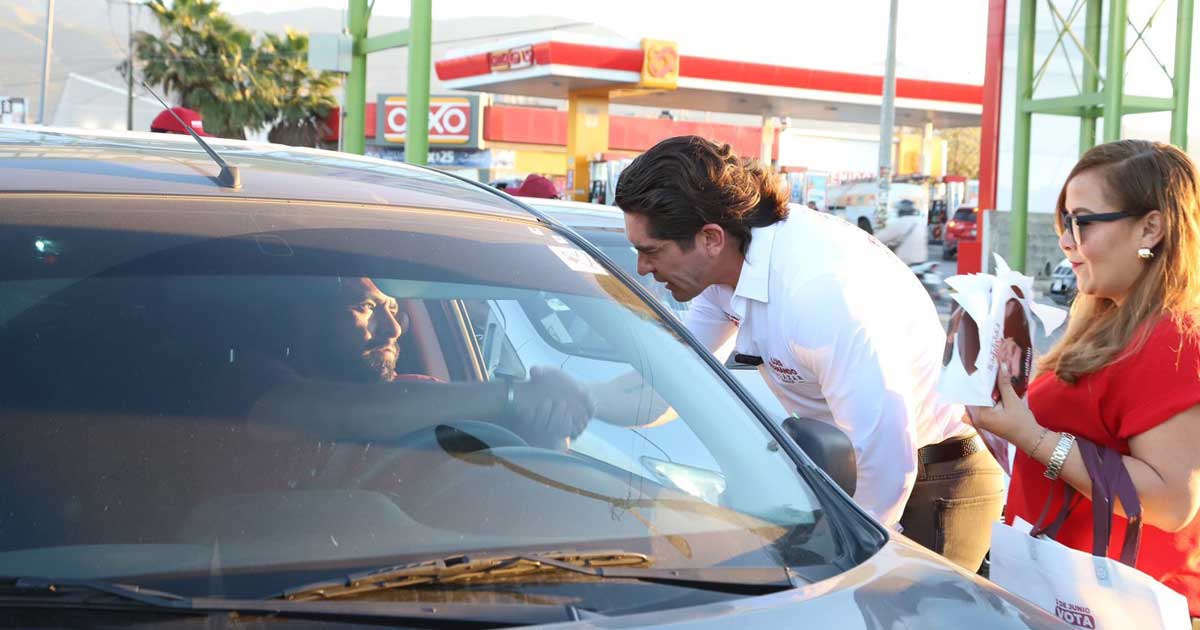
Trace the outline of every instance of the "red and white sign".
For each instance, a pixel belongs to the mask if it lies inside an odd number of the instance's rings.
[[[514,70],[532,66],[534,57],[532,44],[527,46],[516,47],[505,50],[497,51],[488,53],[488,59],[491,72]]]
[[[471,101],[465,97],[434,97],[430,99],[429,124],[429,143],[445,145],[467,144],[471,141],[474,118]],[[388,143],[405,143],[408,121],[407,98],[402,96],[394,96],[385,98],[384,105],[382,136]]]

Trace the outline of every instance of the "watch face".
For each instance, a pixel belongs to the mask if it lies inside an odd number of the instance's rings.
[[[977,369],[975,363],[978,357],[980,348],[978,327],[974,319],[959,306],[955,306],[948,324],[946,342],[943,355],[943,366],[948,366],[954,355],[954,350],[956,346],[965,371],[969,375],[974,374]]]

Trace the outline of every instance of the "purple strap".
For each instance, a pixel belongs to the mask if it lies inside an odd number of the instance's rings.
[[[1135,566],[1139,552],[1142,523],[1141,505],[1134,485],[1119,451],[1105,447],[1101,447],[1083,438],[1077,438],[1075,444],[1079,450],[1092,483],[1093,523],[1093,555],[1107,557],[1113,516],[1115,509],[1115,501],[1119,500],[1126,514],[1128,523],[1119,560],[1130,567]],[[1074,488],[1065,483],[1063,505],[1056,517],[1049,525],[1043,525],[1055,495],[1056,482],[1052,487],[1041,514],[1030,533],[1034,536],[1045,534],[1054,539],[1070,514],[1082,498]]]
[[[1071,486],[1056,480],[1052,484],[1049,495],[1037,520],[1030,532],[1032,536],[1046,535],[1053,539],[1057,538],[1059,532],[1071,513],[1083,499]],[[1059,485],[1065,487],[1063,503],[1063,507],[1056,516],[1054,520],[1048,524],[1044,524],[1052,504],[1055,492]]]
[[[1077,440],[1081,455],[1093,483],[1093,554],[1099,556],[1107,556],[1113,516],[1116,505],[1115,501],[1119,500],[1126,513],[1128,524],[1120,556],[1121,562],[1134,567],[1139,552],[1142,521],[1141,504],[1120,452],[1113,449],[1098,446],[1088,440]]]

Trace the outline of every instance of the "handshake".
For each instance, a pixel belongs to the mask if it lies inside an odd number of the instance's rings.
[[[582,433],[593,417],[620,426],[654,426],[678,417],[669,406],[636,371],[632,370],[611,380],[589,386],[581,384],[562,370],[545,367],[532,367],[528,381],[514,383],[512,400],[508,410],[508,427],[532,445],[549,448],[565,448],[570,440]]]
[[[568,440],[581,434],[596,412],[596,405],[589,390],[560,369],[541,367],[532,367],[527,381],[513,383],[509,405],[508,427],[533,446],[564,449]]]

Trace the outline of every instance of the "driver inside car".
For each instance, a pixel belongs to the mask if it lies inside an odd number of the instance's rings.
[[[563,449],[568,439],[580,435],[596,410],[588,392],[564,372],[551,368],[532,367],[528,381],[444,382],[429,376],[396,372],[405,320],[394,297],[384,293],[369,277],[339,278],[333,299],[311,299],[299,304],[300,344],[289,349],[287,362],[242,360],[249,373],[238,374],[230,385],[232,404],[246,411],[249,427],[263,430],[298,427],[310,435],[362,442],[394,440],[424,428],[461,420],[479,420],[500,424],[534,446]]]

